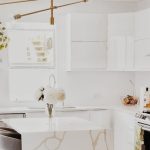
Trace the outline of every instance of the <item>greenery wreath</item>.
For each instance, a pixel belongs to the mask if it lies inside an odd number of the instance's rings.
[[[0,51],[6,48],[7,48],[9,40],[8,37],[6,33],[6,29],[2,23],[1,21],[0,23]]]

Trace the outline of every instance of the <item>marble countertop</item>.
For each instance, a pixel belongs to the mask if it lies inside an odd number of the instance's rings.
[[[50,118],[46,117],[48,118],[29,118],[9,119],[5,119],[1,120],[3,121],[12,128],[16,130],[17,132],[21,134],[32,133],[44,133],[58,131],[77,131],[94,130],[105,130],[92,122],[80,118],[72,117],[56,117]]]
[[[0,108],[0,114],[4,114],[15,113],[28,113],[37,112],[41,112],[45,110],[43,108],[31,109],[27,107],[3,107],[5,108]]]
[[[70,106],[65,106],[64,108],[60,107],[58,107],[57,106],[56,111],[61,112],[65,112],[82,111],[94,111],[105,110],[109,110],[122,111],[130,113],[135,113],[139,111],[139,107],[137,106],[129,106],[119,105],[113,106],[103,105],[101,106],[78,106],[74,107]],[[42,108],[38,107],[7,107],[5,108],[0,108],[0,114],[17,113],[29,113],[44,112],[45,110],[45,109],[41,107]]]
[[[129,113],[135,113],[139,111],[139,107],[138,105],[136,106],[131,106],[119,105],[113,106],[103,105],[101,106],[80,106],[69,108],[70,107],[60,108],[56,108],[56,111],[66,111],[64,112],[69,111],[95,111],[106,110],[110,110],[121,111]]]

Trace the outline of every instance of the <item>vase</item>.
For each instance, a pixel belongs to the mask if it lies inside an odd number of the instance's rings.
[[[54,105],[52,104],[47,103],[46,112],[49,118],[52,118],[54,115]]]

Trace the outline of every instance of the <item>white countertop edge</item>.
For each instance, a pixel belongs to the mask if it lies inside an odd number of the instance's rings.
[[[139,106],[126,106],[122,105],[116,106],[109,106],[105,105],[107,106],[82,106],[70,107],[60,108],[62,107],[58,107],[54,110],[57,112],[67,112],[84,111],[95,111],[106,110],[110,110],[121,111],[131,113],[135,113],[139,111]],[[0,108],[0,115],[6,114],[21,113],[37,113],[44,112],[45,110],[45,108],[28,107],[8,107],[4,108]]]
[[[58,132],[66,131],[90,131],[90,130],[94,131],[98,130],[103,131],[107,130],[103,128],[90,121],[83,119],[75,117],[56,117],[50,118],[46,117],[44,118],[24,118],[2,119],[2,121],[6,123],[9,126],[15,130],[19,133],[21,134],[38,133]]]

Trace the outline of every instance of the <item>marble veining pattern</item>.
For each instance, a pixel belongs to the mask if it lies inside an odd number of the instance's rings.
[[[21,140],[22,150],[108,150],[108,146],[110,150],[112,149],[111,143],[110,134],[108,129],[102,128],[100,126],[93,123],[87,120],[81,119],[82,118],[70,117],[56,117],[51,119],[45,118],[38,118],[8,119],[2,120],[14,129],[19,133],[21,134]],[[107,136],[107,141],[106,139]]]
[[[108,148],[106,134],[106,130],[102,131],[100,131],[96,133],[94,134],[96,134],[94,139],[94,137],[93,135],[94,135],[93,131],[89,131],[89,133],[92,143],[93,150],[96,150],[96,147],[99,141],[99,137],[102,135],[104,135],[104,138],[106,146],[106,150],[110,150]]]
[[[67,132],[61,132],[63,133],[55,132],[54,131],[53,135],[49,136],[51,137],[43,138],[45,139],[41,141],[39,145],[38,145],[32,150],[43,150],[43,148],[44,146],[44,150],[61,150],[61,146],[65,138],[65,134],[66,136]],[[92,143],[87,143],[90,145],[92,145],[92,149],[90,150],[97,150],[96,148],[98,144],[98,143],[102,142],[100,140],[100,136],[103,136],[105,142],[106,148],[106,150],[110,150],[108,148],[106,135],[106,133],[107,135],[106,130],[100,131],[94,131],[90,130],[88,134],[89,134],[91,142]],[[51,146],[50,143],[53,143]],[[74,138],[73,140],[75,140]],[[54,141],[55,139],[55,143]]]
[[[56,132],[55,131],[51,137],[47,137],[46,139],[42,140],[40,144],[32,150],[39,150],[42,145],[44,145],[44,146],[46,150],[52,150],[52,148],[50,149],[50,147],[48,147],[48,142],[51,142],[49,141],[54,139],[58,141],[57,146],[56,144],[53,150],[58,150],[60,147],[64,139],[65,135],[66,132],[63,132],[61,136],[58,136]]]

